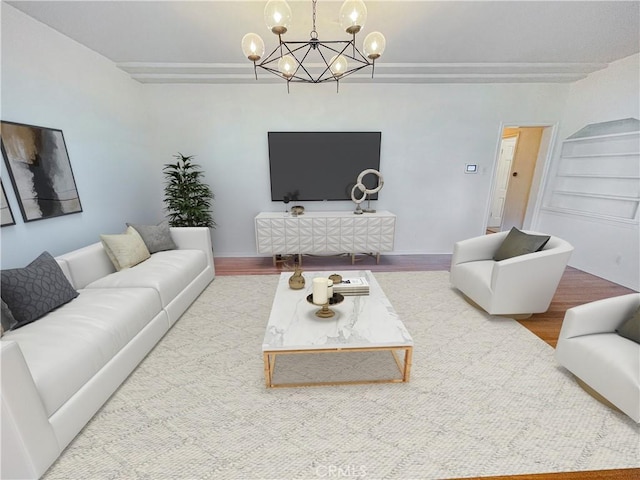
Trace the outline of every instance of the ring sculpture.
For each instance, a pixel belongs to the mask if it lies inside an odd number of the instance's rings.
[[[384,180],[380,172],[374,169],[364,169],[358,176],[355,184],[351,192],[351,199],[357,206],[353,214],[361,214],[365,212],[370,213],[375,213],[375,209],[370,209],[370,200],[369,196],[380,191],[384,184]],[[376,187],[372,189],[367,189],[363,182],[364,177],[368,174],[375,174],[378,178],[378,183]],[[364,201],[365,197],[367,197],[368,203],[367,209],[362,209],[360,204]],[[356,193],[357,189],[362,194],[360,198],[357,197]]]

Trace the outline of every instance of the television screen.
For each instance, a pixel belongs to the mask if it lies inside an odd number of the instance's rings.
[[[381,132],[268,132],[271,191],[272,201],[283,201],[286,196],[292,201],[351,200],[351,192],[359,174],[364,170],[371,168],[380,170],[380,158]],[[377,176],[369,174],[363,178],[366,187],[370,189],[377,187]],[[377,194],[371,194],[370,199],[377,200]],[[360,199],[360,192],[355,193]]]

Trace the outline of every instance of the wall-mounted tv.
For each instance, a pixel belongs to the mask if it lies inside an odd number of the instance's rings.
[[[380,158],[381,132],[268,132],[269,158],[272,201],[283,201],[286,196],[293,201],[351,200],[351,192],[359,174],[364,170],[371,168],[380,170]],[[377,185],[377,177],[373,175],[366,175],[363,180],[366,187],[372,189]],[[378,194],[373,194],[370,198],[376,200]]]

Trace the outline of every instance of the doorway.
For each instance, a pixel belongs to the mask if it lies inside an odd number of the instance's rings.
[[[502,128],[495,169],[491,196],[486,226],[487,232],[507,231],[514,227],[521,229],[527,229],[531,228],[536,207],[541,195],[541,182],[550,151],[553,126],[546,125],[523,126],[506,126]]]

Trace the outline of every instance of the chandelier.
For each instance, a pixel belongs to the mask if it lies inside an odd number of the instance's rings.
[[[264,16],[267,26],[278,38],[278,44],[274,50],[264,58],[265,45],[261,37],[254,33],[247,33],[242,40],[242,50],[246,57],[253,62],[256,81],[258,67],[286,80],[288,92],[290,82],[319,83],[335,81],[338,90],[339,80],[366,67],[372,67],[372,79],[375,67],[375,62],[384,52],[386,42],[384,36],[379,32],[371,32],[365,37],[361,52],[356,45],[356,35],[364,26],[367,15],[367,10],[363,0],[345,0],[339,12],[340,24],[347,34],[351,35],[352,39],[321,41],[316,30],[316,8],[317,0],[312,0],[312,29],[308,41],[283,41],[283,35],[287,32],[292,16],[291,8],[285,0],[268,0],[264,10]]]

